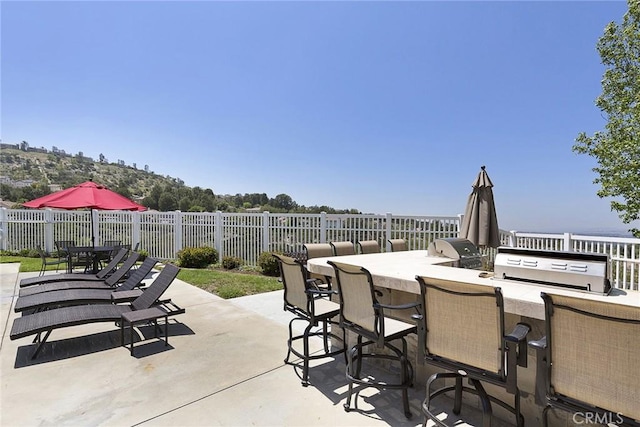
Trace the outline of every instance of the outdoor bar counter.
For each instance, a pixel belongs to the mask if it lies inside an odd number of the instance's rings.
[[[378,299],[383,303],[400,304],[420,300],[420,288],[415,276],[422,276],[435,279],[445,279],[468,283],[500,287],[503,293],[506,329],[508,331],[519,322],[528,323],[532,328],[528,337],[528,341],[540,339],[544,334],[544,303],[540,294],[546,292],[604,301],[640,308],[640,292],[613,288],[608,295],[575,291],[564,288],[494,279],[491,272],[452,267],[454,260],[446,258],[429,256],[426,250],[408,251],[308,259],[307,266],[310,272],[334,277],[333,268],[326,262],[330,260],[365,267],[371,273],[374,284],[384,295]],[[536,353],[530,348],[528,354],[529,359],[527,368],[518,368],[518,381],[521,392],[522,412],[528,425],[542,425],[542,408],[535,404],[535,387]],[[415,381],[416,387],[424,386],[429,376],[436,371],[433,367],[419,362],[416,357],[417,340],[409,342],[409,346],[413,348],[411,357],[415,368]],[[549,411],[549,421],[551,426],[565,426],[574,425],[569,414],[558,411]],[[499,397],[504,397],[503,390],[489,386],[486,391]],[[412,313],[405,310],[404,314],[398,317],[410,322]],[[499,411],[495,413],[502,418],[513,421],[508,414],[501,416]]]

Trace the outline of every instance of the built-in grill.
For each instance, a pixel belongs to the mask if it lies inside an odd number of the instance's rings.
[[[609,256],[604,254],[557,251],[549,251],[507,247],[499,247],[494,264],[494,279],[514,281],[539,284],[607,295],[611,288],[609,273]]]
[[[444,238],[432,241],[428,248],[428,255],[433,256],[444,257],[452,259],[453,267],[473,269],[482,269],[482,255],[477,247],[473,243],[466,239],[458,238]]]

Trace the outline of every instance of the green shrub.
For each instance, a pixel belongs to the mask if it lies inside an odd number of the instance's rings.
[[[144,250],[139,250],[138,252],[139,256],[138,261],[142,262],[149,256],[148,251]]]
[[[261,269],[263,274],[269,276],[280,276],[280,272],[279,265],[277,259],[273,256],[271,252],[263,252],[259,255],[258,264]]]
[[[181,267],[190,268],[205,268],[210,265],[218,262],[218,254],[217,250],[211,247],[205,246],[204,247],[192,248],[185,248],[179,251],[177,255],[178,257],[178,263]]]
[[[223,268],[229,270],[236,269],[243,265],[245,263],[244,262],[241,258],[229,256],[227,256],[222,259],[222,264]]]

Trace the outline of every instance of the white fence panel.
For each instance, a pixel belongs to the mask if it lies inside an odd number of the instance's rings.
[[[409,250],[425,249],[435,239],[459,236],[460,217],[373,215],[341,214],[237,213],[130,212],[120,211],[93,211],[96,244],[109,240],[119,240],[134,247],[139,243],[139,249],[147,251],[149,255],[161,259],[175,259],[182,248],[208,246],[216,248],[221,258],[228,256],[242,258],[247,265],[256,265],[261,252],[301,252],[305,243],[340,241],[376,240],[388,251],[387,239],[402,238],[408,242]],[[0,249],[14,251],[33,248],[39,244],[48,252],[54,251],[54,240],[74,240],[79,245],[91,245],[91,211],[5,209],[0,211]],[[502,231],[500,237],[502,245],[544,250],[604,253],[610,256],[611,278],[615,287],[638,291],[640,267],[640,239],[582,235],[508,232]],[[489,262],[493,260],[496,249],[483,250]]]

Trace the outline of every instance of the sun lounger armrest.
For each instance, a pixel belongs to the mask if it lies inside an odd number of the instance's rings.
[[[133,289],[135,290],[123,291],[115,291],[111,293],[111,302],[115,303],[128,302],[133,300],[141,295],[143,291],[139,289]]]

